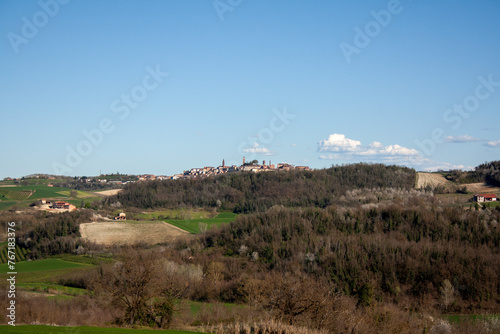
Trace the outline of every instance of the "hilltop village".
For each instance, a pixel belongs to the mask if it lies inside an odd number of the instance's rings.
[[[304,170],[309,170],[309,166],[296,166],[286,163],[281,163],[274,165],[270,160],[267,165],[265,159],[260,165],[256,159],[250,162],[246,162],[245,157],[243,157],[242,166],[233,165],[229,166],[225,164],[225,160],[223,160],[221,166],[215,167],[208,166],[201,168],[192,168],[183,172],[182,174],[176,174],[169,176],[146,174],[137,176],[139,181],[160,180],[172,179],[174,180],[179,179],[200,178],[241,171],[258,173],[263,172],[288,171],[293,169]]]
[[[199,168],[192,168],[171,176],[150,174],[129,175],[117,173],[115,174],[101,174],[98,176],[81,176],[70,177],[42,174],[35,174],[20,178],[5,177],[2,181],[10,182],[14,185],[19,186],[27,186],[30,179],[45,179],[49,182],[44,183],[48,187],[64,187],[82,190],[100,190],[116,188],[134,182],[160,180],[196,179],[209,177],[227,173],[242,172],[251,172],[255,173],[297,170],[312,170],[307,166],[297,166],[287,163],[279,163],[275,166],[270,160],[267,164],[265,160],[260,165],[258,160],[246,161],[244,156],[241,165],[226,165],[225,160],[222,160],[222,165],[215,167],[207,166]]]

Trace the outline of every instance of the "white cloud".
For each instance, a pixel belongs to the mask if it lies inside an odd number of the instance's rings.
[[[447,136],[444,140],[444,142],[449,143],[461,143],[474,142],[481,141],[481,140],[468,135],[462,135],[458,136]]]
[[[496,140],[498,141],[491,141],[486,144],[487,146],[494,147],[499,147],[500,149],[500,140]]]
[[[334,134],[329,135],[328,139],[319,141],[319,152],[351,152],[356,151],[361,144],[361,141],[352,140],[347,138],[342,134],[338,134],[334,133]]]
[[[352,162],[364,161],[375,163],[382,163],[407,166],[420,171],[454,170],[454,169],[469,170],[473,169],[473,166],[457,165],[450,163],[432,160],[419,153],[417,150],[401,146],[397,144],[384,146],[381,142],[375,141],[364,147],[360,141],[350,139],[341,134],[332,134],[326,140],[319,141],[319,152],[326,152],[319,156],[319,159],[326,160],[344,160]],[[489,146],[500,147],[500,140],[488,143]],[[456,138],[461,138],[464,140],[471,140],[471,136],[461,136]]]
[[[356,156],[369,157],[376,160],[388,160],[386,161],[396,160],[400,158],[416,157],[420,156],[417,150],[404,147],[396,144],[385,146],[381,143],[377,141],[372,142],[366,147],[362,146],[360,141],[347,138],[342,134],[335,134],[337,133],[329,135],[328,139],[319,142],[319,152],[335,152],[336,154],[321,155],[319,159],[351,159]]]
[[[258,143],[254,143],[252,147],[243,149],[242,151],[246,153],[251,153],[261,155],[265,155],[265,156],[274,154],[273,153],[273,152],[269,150],[269,149],[265,147],[261,147]]]
[[[384,155],[399,156],[418,156],[419,154],[418,150],[407,148],[396,144],[394,145],[390,145],[379,149],[380,154]]]

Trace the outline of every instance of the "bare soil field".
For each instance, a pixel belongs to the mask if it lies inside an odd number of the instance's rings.
[[[417,175],[417,180],[416,187],[417,189],[424,188],[428,185],[429,185],[434,188],[435,187],[441,185],[445,187],[450,186],[451,182],[447,180],[446,179],[443,175],[435,173],[430,173],[418,172]]]
[[[107,196],[105,197],[115,195],[119,192],[123,190],[124,189],[110,189],[112,190],[107,190],[103,191],[95,192],[96,195],[105,196]]]
[[[152,222],[144,221],[117,221],[109,222],[104,222],[86,223],[80,225],[80,232],[82,237],[99,244],[109,245],[118,244],[132,244],[140,242],[144,242],[149,244],[153,244],[170,241],[183,236],[188,236],[189,233],[167,223],[159,221]]]

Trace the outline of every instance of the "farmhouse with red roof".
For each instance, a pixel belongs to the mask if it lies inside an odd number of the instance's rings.
[[[477,194],[474,196],[474,200],[477,202],[490,202],[497,201],[497,196],[494,194],[490,194],[485,193],[481,194]]]

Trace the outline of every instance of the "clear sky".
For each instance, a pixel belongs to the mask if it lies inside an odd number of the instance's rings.
[[[496,0],[474,1],[403,0],[399,1],[185,0],[156,1],[54,0],[26,1],[0,0],[0,177],[18,177],[33,173],[76,175],[94,175],[118,172],[130,174],[149,173],[171,175],[193,167],[219,166],[224,158],[227,164],[241,164],[241,158],[306,165],[316,168],[359,161],[406,165],[418,170],[460,168],[469,168],[500,157],[500,2]]]

